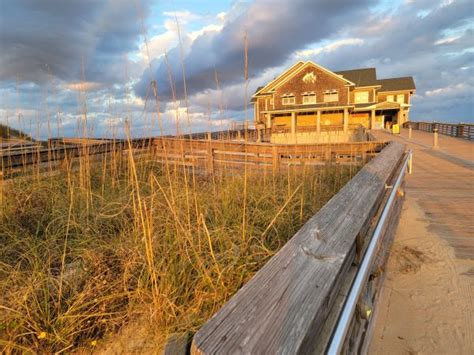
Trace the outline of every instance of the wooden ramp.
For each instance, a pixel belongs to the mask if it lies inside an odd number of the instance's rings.
[[[443,354],[452,353],[461,354],[474,353],[474,147],[474,143],[460,139],[439,135],[439,150],[432,149],[433,133],[413,131],[411,140],[408,139],[408,130],[403,129],[400,136],[382,132],[375,133],[378,139],[393,140],[406,144],[413,150],[413,174],[406,178],[406,198],[398,228],[388,262],[386,279],[373,324],[373,337],[368,353],[430,353]]]

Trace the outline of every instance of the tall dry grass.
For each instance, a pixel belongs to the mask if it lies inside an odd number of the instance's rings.
[[[93,346],[105,336],[138,319],[156,328],[164,341],[169,333],[195,330],[223,305],[300,227],[312,215],[356,173],[357,169],[335,166],[290,170],[280,173],[229,173],[206,175],[192,169],[156,163],[150,150],[146,148],[138,152],[133,150],[108,154],[93,158],[85,156],[48,175],[37,174],[28,178],[15,179],[3,184],[0,211],[0,347],[4,351],[59,352]]]

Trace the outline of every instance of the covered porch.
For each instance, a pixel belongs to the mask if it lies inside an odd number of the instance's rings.
[[[354,106],[349,105],[345,106],[330,106],[326,104],[320,104],[318,105],[308,105],[304,108],[298,107],[281,110],[269,110],[263,112],[266,120],[265,125],[267,132],[271,132],[271,142],[284,144],[307,143],[313,143],[346,142],[351,141],[354,131],[359,125],[352,125],[350,121],[350,111]]]

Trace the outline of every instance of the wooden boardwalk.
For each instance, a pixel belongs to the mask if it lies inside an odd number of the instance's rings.
[[[463,354],[474,353],[474,143],[441,135],[439,141],[440,150],[432,150],[432,133],[413,131],[412,139],[408,141],[408,130],[404,129],[399,137],[383,132],[376,133],[377,138],[398,141],[408,145],[414,151],[413,174],[406,179],[406,199],[388,263],[386,279],[373,324],[373,336],[369,352],[374,354],[383,353],[397,354],[408,353]]]

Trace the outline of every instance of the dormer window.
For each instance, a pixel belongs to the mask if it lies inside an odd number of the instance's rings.
[[[334,89],[330,90],[325,90],[324,93],[324,102],[335,102],[339,101],[338,95],[338,91]]]
[[[356,91],[355,94],[355,103],[368,103],[369,101],[369,92],[367,91]]]
[[[282,105],[294,105],[295,103],[295,98],[294,94],[290,93],[288,94],[286,94],[282,95]]]
[[[316,104],[316,94],[313,92],[305,92],[303,93],[302,94],[302,103],[305,104]]]

